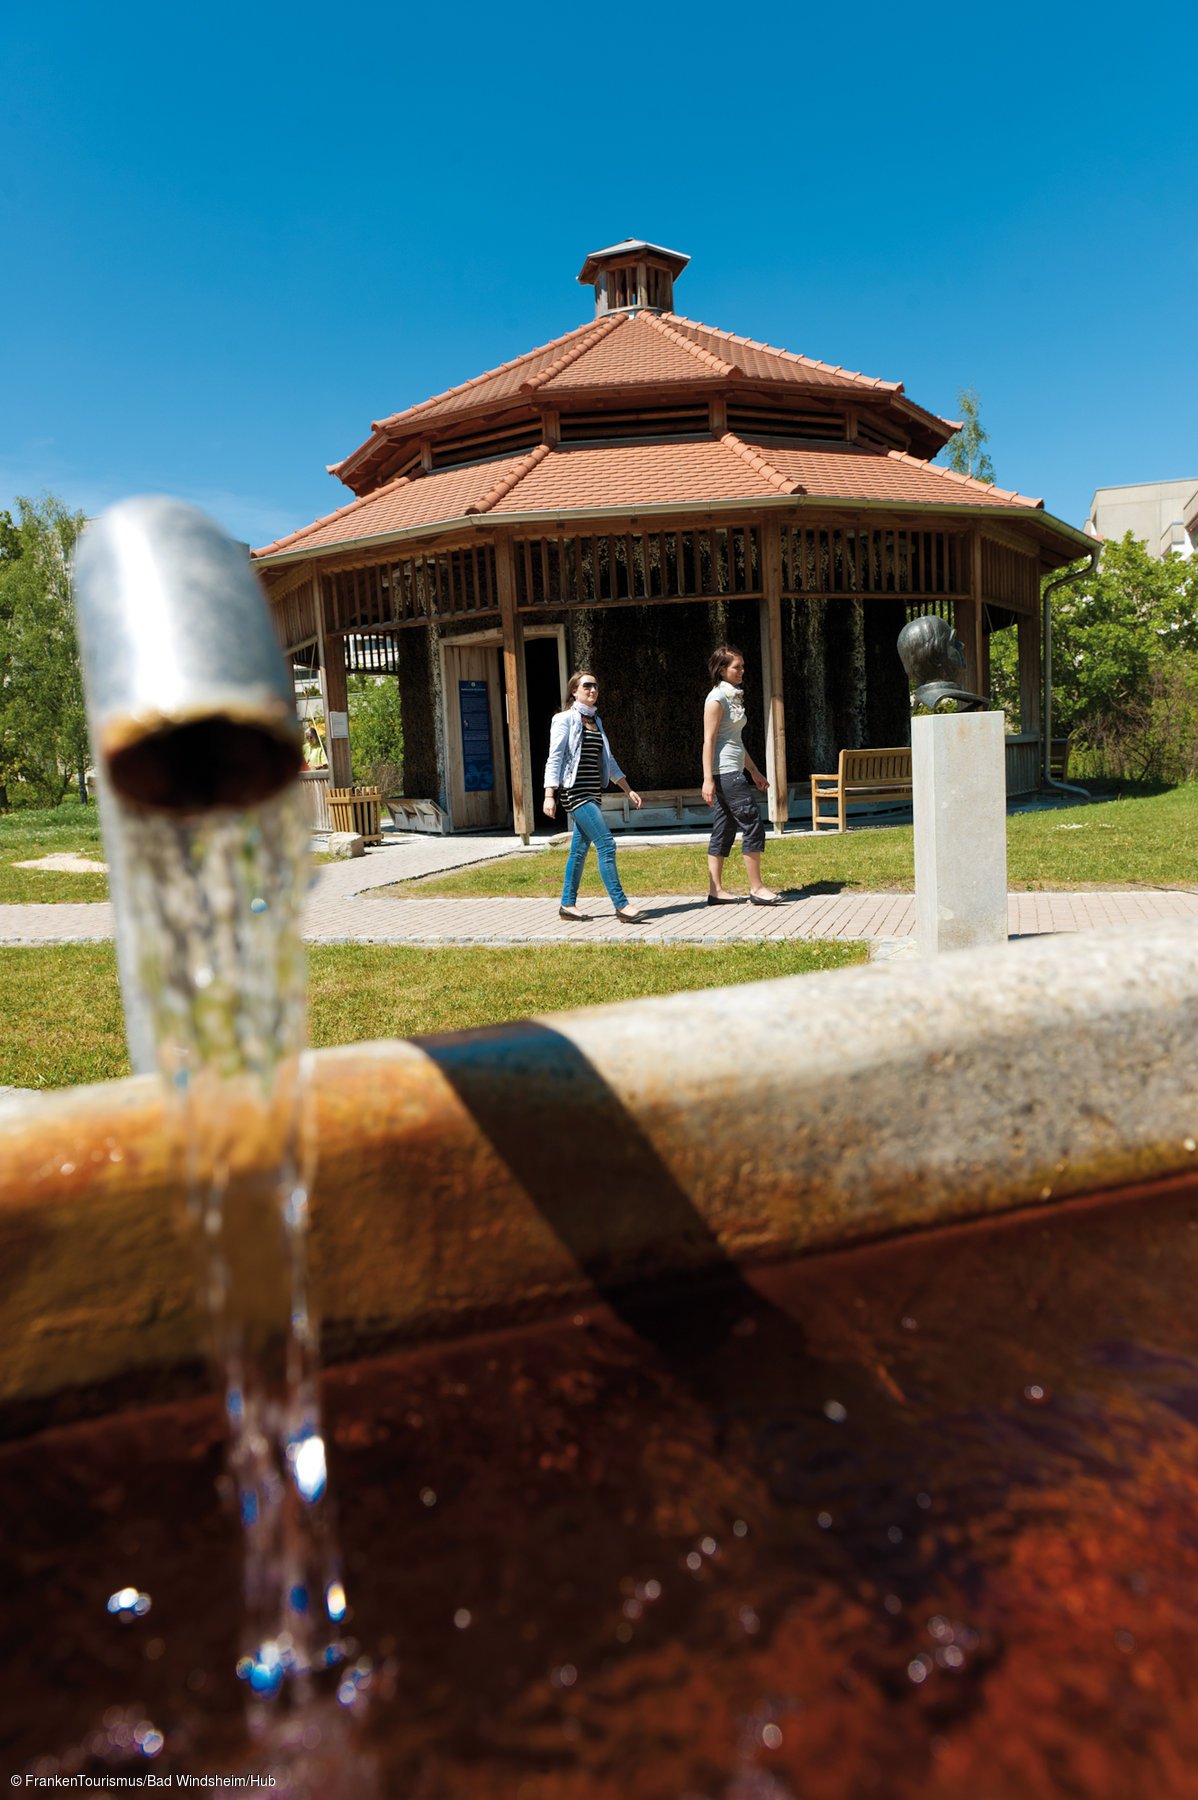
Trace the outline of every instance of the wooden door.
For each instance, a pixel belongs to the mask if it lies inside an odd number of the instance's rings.
[[[446,691],[445,696],[450,804],[453,830],[477,829],[505,824],[509,812],[503,737],[503,715],[501,701],[499,647],[490,645],[445,646]]]

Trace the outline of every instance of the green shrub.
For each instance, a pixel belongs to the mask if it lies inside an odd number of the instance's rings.
[[[357,676],[351,679],[349,703],[353,777],[355,781],[378,785],[384,793],[400,792],[403,750],[403,733],[398,680],[392,676],[381,677]]]

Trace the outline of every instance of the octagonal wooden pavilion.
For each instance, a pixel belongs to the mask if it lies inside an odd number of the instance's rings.
[[[1007,742],[1009,791],[1034,789],[1040,765],[1040,576],[1090,551],[1085,535],[1045,512],[1041,501],[955,474],[931,463],[957,427],[908,399],[901,383],[874,378],[690,321],[673,311],[673,287],[689,259],[659,246],[633,239],[588,255],[577,279],[595,290],[594,317],[554,341],[373,425],[364,441],[331,470],[355,495],[347,505],[254,553],[288,653],[321,669],[335,785],[350,780],[350,745],[343,731],[348,670],[383,672],[399,680],[404,724],[404,796],[449,830],[513,826],[525,838],[540,825],[540,771],[568,669],[585,663],[600,674],[604,720],[631,779],[666,816],[685,816],[700,783],[701,716],[709,650],[724,638],[741,644],[761,729],[747,736],[769,772],[769,814],[777,827],[804,804],[811,770],[833,767],[840,748],[908,742],[908,695],[894,642],[907,617],[950,609],[969,656],[968,685],[985,690],[992,630],[1017,631],[1021,680],[1021,730]]]

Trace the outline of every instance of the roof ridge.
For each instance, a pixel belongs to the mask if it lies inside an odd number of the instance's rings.
[[[584,334],[578,341],[538,372],[520,384],[520,393],[534,392],[582,357],[606,337],[614,327],[623,322],[624,315],[607,315],[591,321],[582,329]]]
[[[672,313],[665,316],[682,325],[710,333],[729,342],[832,374],[842,376],[847,380],[860,383],[872,389],[903,394],[904,390],[902,382],[891,382],[846,369],[840,365],[830,365],[820,360],[775,346]]]
[[[372,433],[419,414],[429,407],[472,388],[578,336],[591,331],[596,321],[589,320],[556,338],[519,355],[409,407],[370,424]]]
[[[476,502],[472,502],[463,509],[463,516],[471,516],[490,511],[496,504],[517,486],[519,482],[550,454],[551,447],[543,442],[538,445]]]
[[[309,533],[378,499],[383,495],[413,483],[413,476],[404,473],[383,486],[363,495],[302,527],[251,552],[251,556],[260,556],[277,551],[285,546],[294,544]]]
[[[804,494],[807,490],[803,484],[786,476],[773,466],[761,452],[745,443],[731,431],[723,433],[718,442],[729,448],[758,473],[764,474],[778,492],[789,494]]]
[[[661,315],[648,312],[636,315],[645,319],[647,323],[673,343],[682,347],[693,356],[720,374],[727,376],[743,376],[743,372],[735,365],[717,357],[703,346],[696,343],[667,323]]]
[[[1043,499],[1026,496],[1015,490],[1006,490],[991,482],[985,482],[976,478],[914,456],[905,451],[891,449],[886,452],[888,457],[909,463],[980,491],[1033,508],[1043,508]]]

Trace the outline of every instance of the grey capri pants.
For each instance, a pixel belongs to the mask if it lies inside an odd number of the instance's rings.
[[[733,846],[738,828],[743,832],[742,853],[761,853],[765,844],[765,825],[759,809],[756,789],[742,770],[738,773],[721,773],[716,775],[714,803],[715,816],[707,854],[726,858]]]

